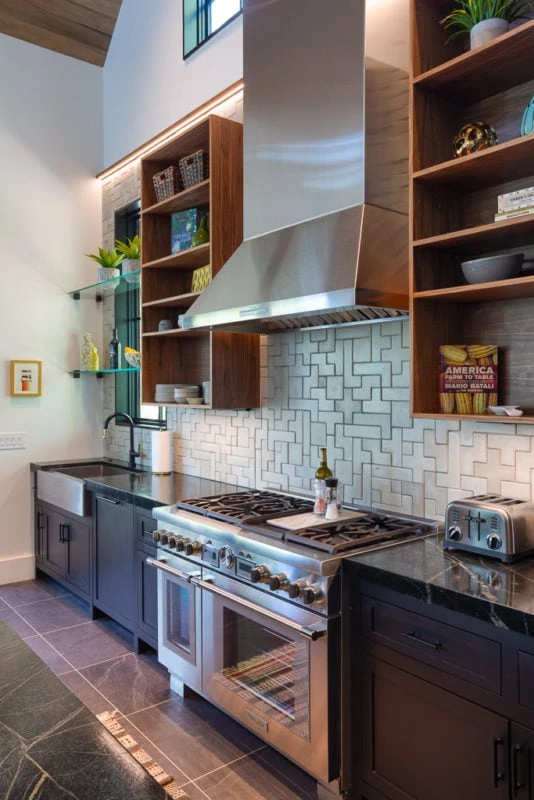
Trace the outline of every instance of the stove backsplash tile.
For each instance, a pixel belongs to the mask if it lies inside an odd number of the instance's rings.
[[[261,408],[248,411],[216,411],[197,409],[169,409],[168,424],[174,435],[174,470],[246,487],[311,493],[321,445],[327,447],[329,465],[344,484],[345,501],[379,506],[395,512],[440,519],[449,501],[466,495],[493,492],[533,500],[534,425],[411,419],[409,412],[409,326],[407,320],[386,323],[279,334],[262,338]],[[103,183],[103,239],[105,248],[114,244],[113,213],[139,196],[139,173],[135,164]],[[128,460],[128,431],[110,426],[110,437],[104,444],[106,455]],[[104,417],[114,410],[114,379],[110,376],[104,383]],[[141,444],[144,465],[150,465],[150,431],[137,430],[135,439]],[[111,300],[104,303],[104,342],[111,337],[113,310]]]

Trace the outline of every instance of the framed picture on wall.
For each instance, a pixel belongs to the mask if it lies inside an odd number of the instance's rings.
[[[42,361],[11,360],[10,365],[10,396],[17,397],[33,397],[41,395],[42,379]]]

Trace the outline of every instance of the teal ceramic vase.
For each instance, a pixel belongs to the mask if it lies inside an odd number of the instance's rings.
[[[520,129],[521,136],[525,136],[534,133],[534,96],[533,96],[528,106],[526,107],[522,117],[521,126],[521,131]]]

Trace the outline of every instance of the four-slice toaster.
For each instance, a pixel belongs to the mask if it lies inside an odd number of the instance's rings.
[[[490,494],[452,501],[448,505],[446,511],[444,549],[459,550],[496,558],[504,562],[512,562],[534,552],[534,503]]]

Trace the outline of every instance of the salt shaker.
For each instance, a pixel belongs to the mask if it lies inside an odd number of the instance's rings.
[[[330,520],[337,520],[339,516],[337,497],[338,479],[334,478],[327,478],[325,481],[325,500],[326,506],[325,519]]]

